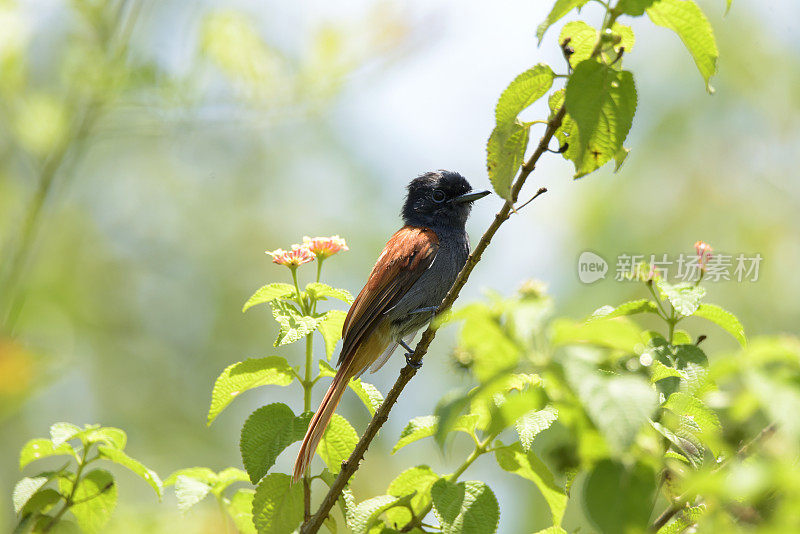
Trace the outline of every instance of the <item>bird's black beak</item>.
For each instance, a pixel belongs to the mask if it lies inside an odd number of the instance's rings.
[[[468,202],[472,202],[479,199],[484,197],[490,194],[490,191],[486,190],[481,191],[472,191],[468,193],[461,195],[451,199],[451,203],[455,204],[459,204]]]

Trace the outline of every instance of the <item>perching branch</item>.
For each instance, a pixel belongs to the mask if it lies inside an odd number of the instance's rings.
[[[500,227],[510,216],[522,188],[540,158],[546,151],[550,141],[561,124],[566,112],[563,105],[547,123],[547,127],[535,151],[523,166],[512,187],[511,196],[504,204],[470,255],[452,287],[439,307],[435,317],[423,334],[415,349],[410,363],[417,363],[422,360],[435,336],[438,328],[436,319],[453,305],[475,266],[480,260],[483,253]],[[401,371],[399,377],[379,408],[347,461],[342,464],[342,469],[330,488],[318,510],[301,528],[301,533],[306,534],[317,532],[346,485],[359,466],[360,461],[374,438],[387,419],[390,411],[408,382],[416,375],[417,369],[408,363]]]

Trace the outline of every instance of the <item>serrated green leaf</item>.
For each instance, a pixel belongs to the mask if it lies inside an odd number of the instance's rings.
[[[666,298],[675,309],[679,313],[683,316],[691,316],[697,311],[706,293],[705,287],[686,282],[679,283],[674,285],[667,282],[661,278],[656,279],[656,285],[662,298]]]
[[[348,458],[358,442],[358,436],[356,432],[347,420],[338,414],[334,414],[320,442],[317,452],[323,460],[332,474],[338,474],[341,469],[341,463]]]
[[[712,27],[702,10],[693,0],[658,0],[647,8],[647,14],[651,21],[656,24],[672,30],[677,34],[692,56],[705,82],[707,91],[714,92],[709,83],[710,78],[717,73],[717,61],[719,54]]]
[[[743,326],[733,314],[722,308],[716,305],[704,303],[699,306],[695,311],[694,316],[701,317],[718,325],[728,332],[739,342],[742,347],[746,347],[747,342]]]
[[[620,0],[617,5],[618,10],[625,14],[633,16],[640,16],[644,14],[646,9],[657,0]]]
[[[628,469],[621,463],[610,460],[602,460],[594,467],[585,480],[583,496],[583,506],[587,515],[598,531],[604,534],[618,534],[624,532],[645,532],[652,507],[653,495],[656,489],[655,473],[652,468],[640,462]]]
[[[537,28],[537,38],[540,46],[544,35],[548,28],[575,8],[579,8],[586,4],[589,0],[557,0],[547,17]]]
[[[344,289],[334,288],[326,284],[318,282],[313,282],[306,285],[305,292],[316,299],[324,299],[329,297],[338,299],[348,304],[352,304],[353,300],[352,294],[348,291]]]
[[[250,359],[230,365],[222,372],[215,382],[212,393],[212,399],[207,418],[207,424],[210,425],[214,420],[232,401],[236,397],[243,392],[256,387],[267,385],[288,386],[294,378],[294,373],[285,358],[277,356],[271,356],[266,358]]]
[[[543,390],[539,388],[530,388],[523,391],[494,395],[493,401],[489,406],[489,423],[486,429],[487,433],[494,435],[515,424],[522,417],[532,411],[542,410],[547,400]]]
[[[137,460],[132,458],[122,451],[115,448],[104,445],[99,445],[98,450],[99,456],[104,459],[111,461],[126,468],[146,481],[153,488],[160,500],[163,495],[163,485],[157,473],[147,467]]]
[[[371,528],[379,523],[379,516],[394,506],[398,506],[410,502],[411,496],[397,497],[390,495],[382,495],[364,501],[355,506],[351,512],[348,524],[353,534],[367,534],[372,532]]]
[[[57,448],[62,444],[78,436],[82,432],[82,428],[70,423],[61,422],[53,424],[50,428],[50,435],[53,446]]]
[[[19,463],[20,470],[32,462],[39,459],[59,455],[66,455],[78,459],[73,447],[67,443],[63,442],[58,446],[54,448],[52,440],[41,438],[37,438],[29,441],[23,446],[20,452]]]
[[[434,512],[440,524],[444,534],[492,534],[497,531],[499,519],[499,509],[496,497],[492,491],[485,483],[478,481],[468,481],[455,484],[444,479],[440,479],[432,486],[431,491]]]
[[[693,423],[699,431],[698,437],[703,438],[702,442],[708,445],[715,455],[719,455],[719,446],[717,438],[721,435],[722,429],[720,422],[716,414],[709,408],[698,398],[683,392],[676,392],[671,395],[662,407],[676,415],[687,418],[689,423]]]
[[[549,506],[554,526],[560,526],[567,504],[568,498],[563,487],[556,483],[554,476],[544,463],[532,452],[524,452],[518,442],[510,446],[500,448],[495,450],[495,457],[498,464],[503,470],[510,472],[533,482],[542,494]]]
[[[256,534],[257,531],[253,522],[253,506],[255,491],[243,488],[235,492],[226,506],[227,511],[240,534]]]
[[[487,142],[487,172],[495,192],[506,200],[511,198],[511,186],[517,171],[524,162],[524,156],[528,143],[529,125],[516,122],[510,126],[501,128],[495,127]]]
[[[389,484],[387,493],[396,497],[412,496],[409,504],[417,516],[431,505],[430,491],[432,486],[440,477],[426,465],[422,465],[406,469]],[[410,510],[403,507],[393,507],[386,512],[388,523],[394,525],[405,525],[412,519]]]
[[[652,313],[657,314],[658,310],[657,305],[652,301],[648,299],[638,299],[640,300],[628,301],[616,307],[610,306],[604,306],[595,310],[587,321],[602,319],[609,319],[617,317],[646,313]]]
[[[78,482],[73,496],[74,504],[70,507],[70,511],[75,518],[81,530],[89,534],[103,532],[103,528],[109,521],[117,503],[117,488],[113,476],[108,471],[97,469],[85,474]],[[62,494],[69,495],[72,490],[73,482],[62,477],[59,481]],[[113,448],[114,452],[120,452]]]
[[[294,286],[284,283],[272,283],[259,288],[247,301],[244,305],[242,311],[245,312],[251,307],[263,303],[267,303],[279,298],[288,297],[294,297],[296,292]]]
[[[562,29],[559,39],[559,43],[563,43],[567,39],[569,39],[569,46],[574,52],[569,57],[569,63],[573,68],[583,61],[590,58],[599,36],[598,31],[593,27],[582,21],[573,21],[566,24]]]
[[[127,434],[121,429],[113,427],[102,427],[96,429],[90,430],[85,433],[86,440],[90,443],[104,443],[109,446],[121,450],[125,448],[127,441]]]
[[[706,506],[702,504],[700,505],[684,509],[679,512],[672,521],[660,529],[658,530],[658,534],[681,534],[698,522],[703,514],[706,510]]]
[[[279,333],[274,345],[276,347],[292,343],[301,339],[306,335],[313,332],[316,328],[318,323],[321,319],[302,315],[296,310],[292,304],[279,300],[274,300],[269,303],[272,309],[274,319],[279,323],[280,327]]]
[[[577,139],[570,139],[570,147],[575,151],[570,153],[575,166],[577,179],[592,172],[613,158],[622,147],[630,129],[637,106],[637,93],[632,73],[626,71],[613,69],[594,59],[589,59],[577,64],[566,85],[565,104],[570,117],[576,122],[578,134]]]
[[[323,338],[326,349],[326,357],[329,362],[334,352],[337,342],[341,339],[343,326],[347,313],[341,310],[330,310],[323,315],[321,319],[317,321],[317,328]]]
[[[178,503],[178,507],[181,511],[185,511],[205,498],[210,492],[212,488],[207,484],[195,478],[179,475],[175,481],[175,493]]]
[[[544,64],[538,64],[517,76],[501,94],[495,109],[496,126],[500,129],[513,127],[519,113],[531,105],[549,91],[552,86],[555,75],[551,68]]]
[[[382,403],[384,399],[379,390],[374,386],[357,378],[354,378],[349,381],[348,385],[353,392],[357,395],[372,416]],[[320,360],[319,365],[320,376],[327,377],[331,377],[335,376],[336,372],[327,362]]]
[[[515,427],[519,437],[521,445],[525,451],[529,450],[535,437],[540,433],[550,427],[553,422],[557,420],[558,414],[556,409],[548,406],[541,410],[535,410],[527,413],[515,421]]]
[[[294,531],[300,524],[303,519],[303,484],[292,484],[289,476],[282,473],[271,473],[262,479],[257,488],[253,500],[253,522],[259,534],[284,534]]]
[[[702,465],[703,461],[704,449],[699,441],[689,439],[677,435],[664,426],[657,422],[651,421],[653,428],[666,438],[683,457],[682,460],[686,461],[696,469]]]
[[[626,53],[630,53],[633,49],[635,44],[635,36],[632,27],[615,22],[611,29],[612,33],[620,37],[620,41],[618,44],[619,47],[624,47]]]
[[[265,476],[283,450],[293,443],[302,439],[306,433],[311,417],[310,413],[296,417],[290,408],[282,403],[274,403],[262,407],[253,412],[244,424],[241,431],[240,448],[243,464],[253,484],[257,484],[260,479]]]
[[[50,480],[46,477],[26,477],[17,482],[12,493],[12,500],[14,507],[15,513],[19,513],[26,504],[33,496],[38,491]]]
[[[433,415],[416,417],[410,420],[401,433],[400,437],[392,450],[392,455],[400,449],[423,438],[430,437],[436,434],[439,421],[439,417]],[[458,431],[473,435],[475,430],[475,426],[478,420],[478,416],[473,414],[460,416],[456,419],[450,429],[452,431]]]

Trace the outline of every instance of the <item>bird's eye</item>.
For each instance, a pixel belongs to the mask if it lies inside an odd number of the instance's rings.
[[[437,189],[433,191],[432,197],[435,202],[440,203],[444,201],[446,197],[445,193],[441,190]]]

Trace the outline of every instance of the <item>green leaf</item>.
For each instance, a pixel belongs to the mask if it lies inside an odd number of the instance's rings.
[[[202,482],[212,487],[217,481],[217,475],[211,469],[204,467],[192,467],[190,468],[183,468],[172,473],[163,481],[163,486],[167,486],[174,485],[177,481],[177,477],[182,476],[188,477]]]
[[[216,477],[216,482],[213,484],[212,491],[215,495],[219,496],[232,484],[239,482],[249,482],[249,475],[245,472],[237,468],[229,467],[220,472]]]
[[[670,303],[675,309],[679,313],[683,316],[691,316],[696,312],[700,305],[702,299],[706,293],[704,286],[697,286],[692,283],[686,282],[675,284],[671,284],[660,278],[656,280],[656,284],[662,297],[668,299]]]
[[[341,339],[343,326],[347,313],[341,310],[330,310],[324,314],[317,324],[317,328],[322,336],[326,347],[326,357],[329,362],[334,352],[337,342]]]
[[[326,284],[318,282],[308,283],[305,289],[305,292],[315,299],[320,300],[329,297],[338,299],[348,304],[352,304],[353,300],[352,294],[346,290],[332,287]]]
[[[430,493],[432,485],[441,477],[425,465],[421,465],[405,470],[392,481],[387,489],[387,493],[396,497],[411,496],[410,505],[417,517],[431,505],[431,497]],[[398,525],[405,525],[412,519],[410,511],[403,507],[394,507],[385,512],[389,524]]]
[[[301,315],[292,304],[278,300],[274,300],[270,302],[272,309],[274,319],[279,323],[280,327],[279,333],[274,345],[276,347],[295,342],[316,329],[319,319],[313,317]]]
[[[532,452],[524,452],[518,442],[510,446],[500,448],[495,450],[495,457],[498,464],[503,470],[510,472],[533,482],[541,492],[549,506],[554,526],[560,526],[567,504],[568,497],[563,487],[556,483],[554,476],[544,463]]]
[[[589,1],[587,0],[557,0],[547,17],[537,28],[537,38],[540,46],[544,35],[548,28],[575,8],[580,8]]]
[[[706,510],[706,506],[703,504],[681,510],[670,523],[658,530],[658,534],[681,534],[691,527],[697,524]]]
[[[341,463],[348,458],[358,442],[358,436],[356,432],[347,420],[338,414],[334,414],[331,421],[321,439],[317,452],[326,464],[329,471],[333,474],[337,474],[341,469]]]
[[[489,406],[489,423],[486,429],[487,433],[495,435],[514,424],[521,418],[532,411],[542,410],[547,400],[542,388],[530,388],[523,391],[493,395],[493,401]]]
[[[570,153],[576,169],[576,179],[597,169],[613,158],[622,147],[630,129],[637,105],[637,93],[632,74],[627,71],[615,70],[596,60],[590,59],[582,62],[576,66],[566,85],[565,104],[570,117],[577,125],[578,139],[571,139],[570,146],[574,151]]]
[[[85,435],[87,442],[92,443],[96,443],[100,442],[117,449],[122,450],[125,448],[127,441],[127,434],[121,429],[113,427],[100,427],[102,428],[93,429],[86,432]]]
[[[400,449],[423,438],[430,437],[436,434],[439,421],[439,417],[433,415],[416,417],[410,420],[401,433],[400,437],[392,450],[392,455]],[[464,415],[458,417],[453,424],[450,430],[463,432],[473,436],[478,419],[478,415]]]
[[[62,444],[70,440],[78,437],[78,435],[82,433],[82,428],[70,423],[61,422],[53,424],[50,428],[50,434],[53,447],[57,448]]]
[[[577,344],[587,344],[621,350],[627,353],[635,353],[637,348],[643,343],[641,328],[623,316],[612,320],[578,322],[563,318],[557,319],[551,324],[552,334],[551,338],[554,346]]]
[[[529,450],[535,437],[540,433],[550,427],[553,422],[557,419],[558,413],[556,409],[552,407],[545,407],[544,409],[531,411],[516,420],[515,427],[517,432],[522,446],[525,451]]]
[[[380,406],[384,399],[382,395],[375,386],[356,378],[354,378],[349,381],[348,385],[351,389],[361,400],[367,408],[372,416],[376,411]],[[327,377],[331,377],[335,376],[336,372],[327,362],[320,360],[319,365],[320,376]]]
[[[522,166],[526,149],[528,144],[529,126],[515,121],[510,127],[495,127],[487,142],[487,172],[495,192],[506,200],[511,200],[511,185],[518,169]]]
[[[53,488],[45,488],[37,491],[30,497],[19,513],[20,517],[24,517],[33,514],[42,514],[46,513],[62,500],[61,494]]]
[[[651,367],[651,382],[653,383],[671,377],[676,377],[681,378],[684,376],[678,370],[663,364],[659,360],[654,360]]]
[[[99,456],[104,459],[111,461],[126,468],[146,481],[154,490],[160,499],[163,495],[163,485],[157,473],[143,465],[142,463],[132,458],[122,451],[112,447],[104,445],[98,445]]]
[[[250,415],[241,430],[240,449],[244,467],[250,477],[250,481],[255,485],[269,471],[282,451],[291,444],[302,439],[306,433],[311,417],[310,413],[296,417],[290,408],[282,403],[274,403],[259,408]]]
[[[591,321],[601,319],[609,319],[622,316],[626,316],[644,313],[652,313],[657,314],[658,310],[657,305],[652,301],[648,299],[638,299],[640,300],[628,301],[616,307],[610,306],[604,306],[594,311],[588,320]]]
[[[50,480],[46,477],[26,477],[17,482],[12,493],[12,501],[15,509],[15,513],[19,513],[32,497],[38,491]]]
[[[373,526],[379,523],[379,516],[394,506],[398,506],[410,501],[410,496],[400,497],[400,498],[390,495],[381,495],[362,502],[355,506],[351,512],[349,519],[348,524],[353,534],[368,534]]]
[[[256,534],[256,529],[253,523],[253,503],[255,494],[254,490],[242,488],[235,492],[226,506],[227,511],[240,534]]]
[[[271,356],[266,358],[250,359],[230,365],[222,372],[215,382],[212,393],[212,399],[207,418],[207,424],[210,425],[235,397],[245,391],[264,385],[275,385],[286,386],[290,384],[294,377],[294,373],[285,358],[277,356]]]
[[[717,61],[719,54],[712,27],[710,23],[699,6],[692,0],[658,0],[647,8],[647,14],[651,21],[656,24],[672,30],[678,35],[692,56],[705,82],[707,91],[714,92],[709,84],[709,80],[717,71]]]
[[[104,532],[103,528],[109,521],[117,503],[117,488],[113,476],[107,470],[95,469],[84,475],[78,482],[73,496],[75,504],[70,507],[70,511],[73,515],[82,531],[90,534]],[[59,479],[62,494],[69,495],[72,490],[73,482],[68,479]]]
[[[703,303],[695,311],[694,316],[701,317],[718,325],[728,332],[739,342],[742,347],[746,347],[747,343],[743,326],[733,314],[716,305]]]
[[[262,479],[257,488],[253,500],[253,521],[259,534],[284,534],[294,531],[300,524],[303,519],[303,484],[292,484],[289,476],[282,473],[271,473]]]
[[[479,306],[470,306],[460,311],[465,320],[459,335],[459,347],[470,354],[472,358],[471,371],[480,382],[485,382],[494,378],[500,373],[509,371],[518,365],[521,354],[520,348],[510,337],[501,325],[497,315],[489,306],[481,305]]]
[[[614,35],[619,36],[620,40],[618,44],[619,47],[624,47],[625,53],[629,53],[633,50],[635,43],[635,36],[631,27],[615,22],[612,27],[611,30]]]
[[[620,169],[624,163],[630,153],[630,149],[623,147],[618,150],[614,157],[615,163],[614,173],[617,173]]]
[[[676,415],[687,418],[699,430],[698,434],[709,447],[715,455],[719,455],[718,437],[721,435],[722,429],[718,416],[698,398],[682,392],[676,392],[671,395],[664,404],[663,408],[670,411]]]
[[[544,64],[538,64],[532,68],[527,70],[516,77],[502,93],[495,108],[496,125],[498,129],[512,128],[516,121],[518,114],[531,105],[549,91],[552,86],[555,74],[550,67]]]
[[[640,16],[644,14],[646,9],[657,0],[620,0],[616,8],[627,15],[636,16]]]
[[[574,50],[573,54],[569,56],[569,63],[573,68],[583,61],[590,58],[599,36],[598,31],[593,27],[582,21],[573,21],[566,24],[562,29],[559,39],[559,43],[563,43],[567,39],[569,39],[569,46]]]
[[[582,359],[579,355],[573,352],[566,357],[564,365],[568,381],[576,391],[590,418],[612,448],[621,453],[629,448],[642,426],[647,424],[657,405],[656,393],[648,383],[640,377],[628,375],[607,377],[599,374],[594,368],[592,363]]]
[[[674,433],[664,426],[657,422],[651,421],[653,428],[670,441],[674,448],[696,469],[702,465],[703,461],[704,449],[702,445],[698,440],[680,436]]]
[[[182,475],[178,475],[175,481],[175,493],[178,503],[178,507],[181,511],[185,511],[205,498],[211,490],[211,486],[197,479]]]
[[[599,462],[588,475],[584,484],[583,499],[583,506],[587,516],[598,530],[604,534],[617,534],[625,532],[644,532],[647,527],[656,485],[655,475],[652,468],[642,463],[637,463],[628,469],[621,463],[606,459]]]
[[[444,534],[491,534],[497,531],[499,519],[499,509],[496,497],[487,485],[479,481],[468,481],[455,484],[444,479],[440,479],[432,486],[431,490],[434,512],[440,524]]]
[[[245,312],[251,307],[258,304],[270,302],[276,299],[290,296],[294,298],[296,291],[293,285],[282,283],[273,283],[264,286],[257,290],[248,300],[244,305],[242,311]]]
[[[52,441],[44,438],[37,438],[29,441],[23,446],[20,452],[19,463],[20,470],[27,466],[31,462],[42,458],[60,455],[66,455],[78,459],[73,447],[68,444],[63,442],[55,448]]]

